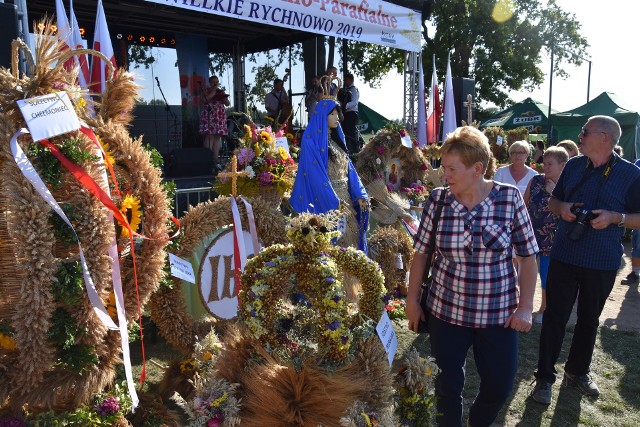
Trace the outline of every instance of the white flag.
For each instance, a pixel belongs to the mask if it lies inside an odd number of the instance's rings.
[[[447,66],[447,71],[445,83],[444,114],[443,112],[443,141],[447,135],[455,131],[457,127],[456,112],[454,95],[452,81],[452,76],[450,62],[450,54],[449,54]]]

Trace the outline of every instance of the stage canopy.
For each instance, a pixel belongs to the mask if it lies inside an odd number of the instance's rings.
[[[615,94],[608,92],[604,92],[587,103],[574,109],[564,112],[553,114],[551,118],[553,131],[556,141],[560,141],[564,139],[578,140],[578,134],[586,122],[591,116],[598,115],[605,115],[613,117],[619,122],[622,130],[622,134],[619,143],[622,147],[624,151],[624,156],[628,161],[633,161],[638,157],[640,147],[638,143],[640,127],[640,114],[621,100]]]
[[[291,45],[319,35],[328,35],[395,47],[406,50],[419,51],[421,34],[421,13],[397,4],[405,4],[419,9],[423,2],[419,0],[397,0],[393,3],[376,0],[318,0],[203,0],[189,1],[167,0],[110,0],[103,3],[111,34],[113,38],[120,34],[128,44],[156,45],[162,47],[174,47],[169,42],[178,34],[197,34],[207,37],[210,52],[231,53],[237,45],[243,53],[258,52]],[[80,25],[86,29],[88,36],[93,32],[96,13],[97,0],[73,0],[73,7]],[[55,8],[55,0],[28,0],[29,21],[40,20],[45,14],[53,15]],[[155,42],[150,42],[149,37],[154,37]]]
[[[522,127],[527,128],[531,134],[546,134],[548,131],[548,106],[531,98],[528,98],[492,116],[480,125],[481,128],[496,126],[507,130]],[[557,112],[552,109],[552,113]]]

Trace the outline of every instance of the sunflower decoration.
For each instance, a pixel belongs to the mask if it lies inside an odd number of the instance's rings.
[[[99,135],[95,135],[102,148],[102,150],[104,154],[104,158],[105,162],[113,167],[114,166],[116,161],[114,155],[113,151],[111,151],[108,143],[103,142]]]
[[[142,212],[140,200],[139,198],[128,193],[124,198],[121,203],[120,210],[122,214],[126,217],[131,229],[134,233],[138,231],[142,221]],[[122,237],[129,237],[129,231],[126,227],[122,227],[121,234]]]

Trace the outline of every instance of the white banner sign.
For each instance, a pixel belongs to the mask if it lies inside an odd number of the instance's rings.
[[[391,366],[395,356],[397,350],[398,342],[393,325],[390,319],[386,310],[384,310],[383,314],[376,327],[377,333],[384,347],[387,354],[389,364]]]
[[[420,52],[421,26],[421,12],[378,0],[232,0],[147,0],[145,1],[244,20],[258,23],[376,44],[416,52]]]

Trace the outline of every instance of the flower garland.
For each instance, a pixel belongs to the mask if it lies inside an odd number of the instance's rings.
[[[285,314],[283,305],[278,303],[287,295],[296,296],[294,303],[306,305],[314,311],[314,319],[310,325],[320,357],[336,363],[343,362],[349,354],[353,340],[352,328],[366,318],[378,320],[382,310],[382,297],[384,293],[384,278],[378,265],[366,257],[364,253],[352,248],[340,248],[332,246],[331,240],[338,236],[339,232],[329,232],[336,227],[337,218],[335,214],[319,215],[304,213],[292,220],[287,235],[292,244],[286,245],[275,245],[267,248],[247,262],[242,279],[243,287],[239,294],[240,311],[239,316],[244,321],[255,338],[261,340],[269,351],[277,347],[281,341],[277,323]],[[340,269],[360,279],[364,292],[358,301],[359,315],[350,316],[342,285]],[[306,345],[302,341],[297,345]]]
[[[396,414],[400,420],[400,426],[427,427],[434,425],[436,413],[435,378],[440,371],[432,357],[424,358],[419,355],[415,348],[412,348],[405,356],[400,369],[395,377],[395,384],[398,395],[397,399]]]

